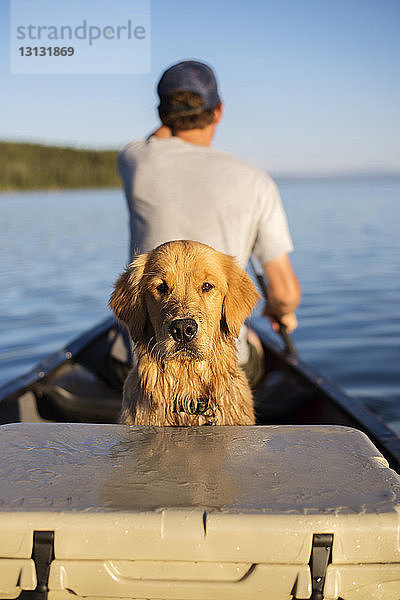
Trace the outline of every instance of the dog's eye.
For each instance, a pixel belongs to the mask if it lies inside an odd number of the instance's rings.
[[[211,289],[215,287],[215,286],[208,282],[204,282],[202,286],[202,290],[203,292],[207,292],[211,290]]]
[[[165,281],[158,285],[156,289],[158,290],[160,294],[166,294],[168,291],[168,286]]]

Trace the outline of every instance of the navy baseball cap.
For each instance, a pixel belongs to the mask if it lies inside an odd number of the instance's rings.
[[[184,90],[197,93],[201,96],[204,102],[203,106],[196,109],[184,109],[179,112],[192,114],[216,107],[221,101],[219,97],[216,78],[211,68],[207,65],[201,62],[191,60],[187,60],[174,65],[167,69],[163,74],[158,84],[157,91],[160,98],[159,111],[165,114],[170,113],[169,104],[169,96],[173,91]]]

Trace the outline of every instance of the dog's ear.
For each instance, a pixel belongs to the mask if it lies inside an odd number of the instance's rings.
[[[226,272],[227,276],[227,292],[223,301],[221,320],[221,331],[227,335],[231,334],[235,337],[238,337],[241,325],[247,316],[249,316],[252,310],[257,303],[260,297],[251,279],[246,272],[240,268],[233,257],[227,257],[230,258]]]
[[[109,305],[119,319],[127,325],[133,341],[137,343],[143,336],[147,317],[145,308],[141,291],[141,282],[148,257],[147,253],[137,256],[121,275],[116,282],[114,286],[114,290],[109,301]]]

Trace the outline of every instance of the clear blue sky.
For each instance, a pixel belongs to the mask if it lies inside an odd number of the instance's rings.
[[[83,147],[118,148],[131,139],[142,137],[157,125],[155,85],[162,70],[174,62],[187,58],[205,60],[216,69],[226,113],[214,141],[216,145],[275,173],[305,174],[363,170],[400,171],[400,0],[224,0],[189,2],[185,0],[151,0],[151,74],[142,75],[11,75],[9,65],[9,0],[0,0],[0,139],[34,141]],[[57,0],[52,4],[57,12]]]

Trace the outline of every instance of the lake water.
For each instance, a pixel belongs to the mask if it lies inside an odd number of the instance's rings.
[[[300,326],[292,337],[303,359],[321,371],[383,418],[393,428],[400,431],[400,179],[366,179],[284,181],[278,182],[291,227],[296,249],[292,260],[303,287],[303,301],[298,313]],[[24,372],[49,353],[54,351],[108,314],[106,306],[113,282],[125,265],[128,252],[127,210],[120,190],[71,191],[0,194],[0,385]]]

